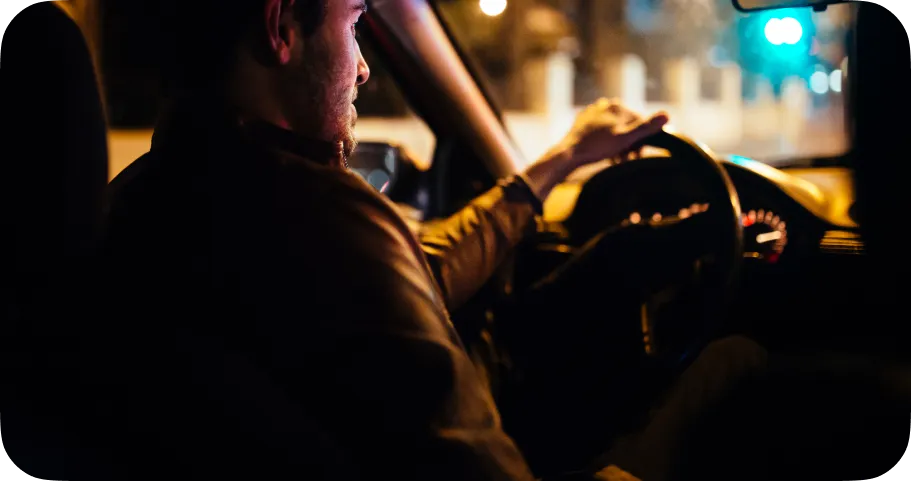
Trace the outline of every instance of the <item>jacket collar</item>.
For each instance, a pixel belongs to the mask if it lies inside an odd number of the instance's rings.
[[[212,99],[186,99],[174,102],[167,107],[155,128],[152,140],[152,150],[181,149],[216,146],[220,148],[230,147],[232,143],[239,141],[283,154],[309,160],[326,166],[343,166],[345,162],[337,144],[300,136],[291,131],[264,121],[241,122],[238,114],[228,107],[226,102],[219,102]]]
[[[323,165],[336,166],[340,167],[346,164],[338,144],[300,136],[291,131],[263,121],[247,122],[243,127],[246,133],[258,144],[289,154],[316,162]]]

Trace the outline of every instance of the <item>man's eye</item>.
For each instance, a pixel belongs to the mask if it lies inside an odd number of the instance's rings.
[[[355,23],[351,25],[351,29],[352,35],[354,35],[356,37],[358,36],[357,27],[357,23]]]

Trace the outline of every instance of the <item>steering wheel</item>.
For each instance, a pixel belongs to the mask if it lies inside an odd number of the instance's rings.
[[[545,215],[534,241],[522,245],[508,268],[506,304],[486,321],[498,348],[478,349],[482,363],[495,367],[484,371],[498,388],[496,392],[506,428],[532,460],[560,459],[553,465],[539,460],[535,472],[546,473],[559,463],[587,462],[586,445],[600,443],[575,442],[585,437],[570,427],[606,417],[618,432],[640,426],[655,399],[723,325],[722,306],[737,283],[743,252],[743,233],[739,198],[726,171],[708,150],[685,136],[663,131],[642,143],[668,151],[670,156],[644,157],[624,162],[589,166],[596,173],[586,178],[581,171],[552,194],[549,207],[566,208],[563,215]],[[669,304],[672,316],[651,316],[648,308],[667,291],[666,284],[690,290],[697,295],[679,297],[694,304]],[[695,215],[631,222],[631,212],[675,212],[692,201],[709,207]],[[704,263],[695,282],[690,282],[693,264]],[[664,277],[666,271],[679,271],[688,276],[685,283],[678,276]],[[687,317],[678,314],[692,311],[700,314]],[[509,373],[493,379],[490,373]]]
[[[568,283],[577,286],[614,282],[613,287],[635,291],[640,305],[642,337],[646,353],[663,364],[680,365],[697,353],[721,328],[725,304],[737,284],[744,248],[740,201],[730,178],[721,164],[708,149],[686,136],[665,130],[646,140],[643,144],[666,150],[670,156],[645,157],[616,164],[600,170],[583,183],[571,215],[560,225],[571,245],[578,246],[569,259],[535,285]],[[709,206],[702,212],[689,216],[669,216],[656,220],[643,219],[632,226],[628,219],[618,226],[619,218],[609,218],[608,212],[618,211],[618,192],[629,191],[631,186],[662,184],[686,185],[684,195],[691,201],[695,194],[700,204]],[[698,294],[693,302],[698,313],[672,323],[658,323],[650,307],[658,305],[674,291],[665,288],[676,281],[663,277],[670,271],[683,267],[690,271],[698,266]],[[619,206],[619,210],[641,204],[662,204],[654,201],[673,194],[659,190],[643,194],[648,188],[636,188],[643,201]]]

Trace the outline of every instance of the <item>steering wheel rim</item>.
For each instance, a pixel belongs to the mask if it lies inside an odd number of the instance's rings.
[[[685,135],[664,129],[659,133],[646,140],[645,144],[666,150],[675,158],[680,151],[687,151],[694,160],[692,167],[697,170],[696,175],[711,179],[706,185],[710,198],[725,199],[721,204],[721,211],[716,211],[714,215],[719,216],[727,223],[728,230],[726,234],[729,238],[731,247],[727,261],[730,265],[728,283],[732,283],[737,279],[742,263],[744,248],[744,243],[741,206],[739,196],[729,175],[717,158],[709,148]]]

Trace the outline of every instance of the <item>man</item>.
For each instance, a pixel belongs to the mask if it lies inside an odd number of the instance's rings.
[[[106,247],[114,314],[97,333],[98,391],[107,390],[112,402],[96,414],[107,419],[93,435],[117,440],[115,477],[159,479],[168,476],[259,478],[301,476],[310,479],[533,480],[522,454],[500,427],[499,414],[449,321],[447,307],[470,296],[533,225],[533,216],[552,188],[578,167],[605,158],[622,156],[663,127],[666,114],[645,118],[604,99],[584,110],[566,137],[523,173],[505,180],[419,241],[388,202],[344,167],[354,147],[355,97],[370,74],[354,36],[365,7],[361,0],[201,0],[194,2],[163,2],[159,15],[174,22],[167,28],[172,66],[166,77],[172,105],[155,132],[151,150],[112,181]],[[667,423],[621,445],[602,464],[620,464],[635,443],[670,454],[680,439],[666,433],[689,416],[685,399]],[[670,467],[653,463],[638,469],[661,479]],[[746,364],[761,364],[762,352],[754,351]],[[626,476],[615,465],[600,476]],[[701,365],[724,364],[708,356]]]
[[[390,204],[344,167],[353,148],[356,89],[370,78],[355,37],[355,28],[366,7],[361,0],[248,0],[237,2],[191,2],[161,15],[176,19],[172,67],[167,76],[173,107],[155,131],[152,149],[113,180],[107,242],[116,302],[131,317],[131,326],[148,324],[146,337],[129,341],[119,353],[131,376],[143,379],[142,387],[131,385],[124,406],[144,406],[142,413],[125,412],[133,433],[169,452],[156,460],[163,465],[210,473],[324,472],[324,479],[358,479],[395,473],[397,479],[532,479],[521,455],[499,426],[498,413],[449,322],[446,304],[470,296],[533,225],[533,215],[552,188],[580,165],[623,154],[661,129],[668,119],[663,113],[647,119],[604,99],[584,110],[567,137],[524,173],[504,181],[436,231],[435,241],[422,248]],[[227,384],[265,383],[255,391],[271,405],[249,405],[206,377],[212,368],[236,374],[243,367],[263,376]],[[267,439],[250,439],[228,429],[249,433],[276,432]],[[234,415],[250,425],[223,426]],[[152,466],[141,450],[132,462]],[[237,362],[230,369],[217,367],[219,362]],[[271,411],[276,419],[257,419]],[[196,21],[209,18],[204,30]],[[262,390],[276,390],[274,400]]]

